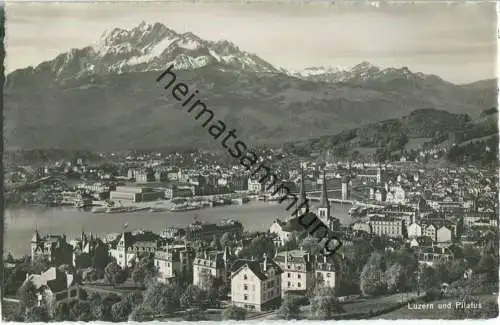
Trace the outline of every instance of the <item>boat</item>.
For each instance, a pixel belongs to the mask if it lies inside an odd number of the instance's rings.
[[[172,207],[172,208],[169,210],[173,212],[177,212],[188,211],[197,210],[201,208],[201,206],[197,206],[185,204],[184,205],[180,205]]]
[[[150,209],[149,207],[149,212],[162,212],[166,210],[165,208],[151,207]]]
[[[95,206],[97,207],[93,207],[91,210],[92,213],[105,213],[107,209],[107,207],[101,206]]]

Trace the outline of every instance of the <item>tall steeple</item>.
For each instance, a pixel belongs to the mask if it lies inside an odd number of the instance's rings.
[[[297,200],[296,207],[296,211],[301,215],[309,212],[309,206],[307,197],[305,189],[305,178],[302,163],[300,166],[300,174],[301,178],[300,183],[300,188],[299,199]]]
[[[323,170],[322,191],[320,199],[320,203],[317,207],[317,214],[319,218],[325,222],[327,222],[327,221],[330,216],[330,202],[329,204],[327,189],[326,174],[325,170]]]
[[[32,238],[31,242],[33,243],[37,243],[41,241],[41,238],[38,231],[37,226],[36,224],[35,226],[35,231],[32,237]]]
[[[330,208],[330,204],[328,200],[327,188],[326,177],[326,172],[327,171],[323,170],[322,189],[322,191],[320,201],[320,206]]]
[[[300,185],[300,202],[304,202],[307,198],[305,190],[305,179],[303,167],[301,164],[300,169],[301,176]]]

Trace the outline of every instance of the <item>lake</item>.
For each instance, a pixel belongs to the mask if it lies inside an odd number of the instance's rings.
[[[273,202],[253,201],[241,206],[234,205],[181,212],[155,212],[143,211],[128,213],[115,213],[109,214],[88,212],[70,207],[23,207],[6,209],[4,217],[5,223],[4,252],[10,252],[15,256],[21,256],[29,253],[30,247],[30,241],[36,226],[41,235],[65,233],[69,240],[80,236],[83,227],[86,233],[91,232],[98,235],[122,232],[124,223],[128,223],[127,230],[146,229],[158,233],[162,231],[168,226],[185,226],[192,222],[196,216],[200,221],[215,222],[230,218],[240,221],[246,230],[253,231],[266,231],[275,218],[287,219],[291,213],[286,210],[286,204],[280,204]],[[332,204],[332,214],[340,220],[342,224],[347,225],[352,221],[348,213],[350,205]]]

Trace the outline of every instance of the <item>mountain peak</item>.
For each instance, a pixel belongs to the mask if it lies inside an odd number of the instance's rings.
[[[225,68],[241,69],[252,72],[268,72],[279,73],[278,69],[257,56],[243,51],[230,41],[222,40],[215,42],[204,40],[191,32],[181,34],[160,23],[149,24],[142,20],[138,25],[132,28],[114,28],[103,33],[97,42],[82,49],[75,49],[59,55],[51,61],[41,63],[37,68],[50,73],[52,78],[59,81],[89,76],[130,72],[136,72],[157,71],[173,63],[178,69],[195,69],[216,63]]]

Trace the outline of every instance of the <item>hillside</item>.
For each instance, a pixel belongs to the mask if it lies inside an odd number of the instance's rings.
[[[338,158],[350,157],[354,159],[363,156],[382,160],[395,153],[415,153],[419,150],[435,148],[452,148],[447,157],[450,161],[457,162],[486,160],[491,161],[495,159],[498,145],[498,112],[496,108],[491,108],[483,111],[477,118],[472,118],[466,114],[455,114],[440,110],[432,109],[422,109],[413,111],[409,115],[396,119],[391,119],[369,124],[330,136],[318,137],[301,141],[290,142],[285,145],[289,150],[306,156],[312,152],[321,152],[330,151],[331,157]]]
[[[496,86],[490,82],[458,86],[436,77],[412,72],[406,68],[382,70],[365,63],[343,73],[352,77],[339,80],[312,80],[277,69],[258,56],[244,51],[228,41],[211,42],[203,40],[192,33],[179,34],[160,24],[142,24],[131,30],[116,29],[105,33],[96,43],[82,49],[73,49],[37,66],[15,71],[7,76],[5,88],[4,131],[7,148],[19,149],[48,148],[102,150],[145,149],[169,146],[188,146],[213,147],[219,144],[206,136],[206,131],[185,112],[180,111],[177,101],[155,81],[160,72],[171,63],[175,64],[178,79],[199,90],[199,96],[228,127],[236,129],[238,137],[251,144],[280,144],[288,141],[333,134],[372,122],[401,117],[417,109],[433,108],[455,113],[466,113],[476,117],[486,107],[494,107],[496,100]]]

